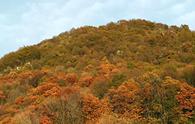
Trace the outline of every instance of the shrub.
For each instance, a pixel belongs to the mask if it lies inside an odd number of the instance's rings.
[[[6,97],[5,101],[11,103],[9,102],[14,102],[16,99],[17,98],[21,96],[24,96],[27,92],[27,91],[29,88],[30,87],[26,84],[21,85],[20,83],[16,84],[11,84],[13,85],[6,84],[1,87],[3,88],[1,88],[4,93],[5,97]]]
[[[195,87],[195,67],[193,66],[187,66],[189,67],[185,67],[182,71],[181,69],[180,76],[180,78],[184,79],[187,83]]]
[[[97,78],[91,86],[92,93],[97,97],[101,99],[101,98],[105,97],[104,96],[107,92],[110,87],[109,86],[109,81],[105,79],[100,77],[101,78]]]
[[[153,73],[148,73],[148,74],[144,76],[147,80],[145,81],[147,81],[143,87],[142,91],[140,94],[142,98],[143,110],[143,116],[147,118],[151,118],[159,120],[160,123],[175,123],[178,119],[178,114],[176,114],[177,106],[178,105],[177,102],[175,95],[177,94],[178,90],[179,81],[175,80],[174,80],[171,78],[170,77],[164,80],[165,79],[160,78],[157,74]]]
[[[117,114],[112,114],[114,113],[107,115],[109,114],[107,114],[103,116],[102,117],[100,120],[99,124],[134,124],[134,121],[128,118],[118,117]]]
[[[127,68],[130,69],[131,69],[135,66],[134,65],[132,62],[128,62],[127,64]]]
[[[82,76],[79,81],[79,84],[82,86],[89,87],[93,82],[93,77],[89,75],[85,75],[87,76]]]
[[[124,83],[117,88],[118,89],[113,89],[109,90],[108,94],[109,102],[112,108],[112,111],[120,115],[127,116],[133,119],[137,119],[141,117],[140,113],[141,113],[142,110],[140,106],[138,100],[139,102],[139,95],[138,97],[139,90],[140,90],[138,85],[137,84],[137,83],[131,81],[131,82]]]
[[[41,85],[40,85],[32,90],[30,93],[32,95],[41,95],[45,97],[54,96],[60,96],[61,92],[61,90],[60,86],[56,83],[55,83],[47,82],[49,83],[44,83]]]
[[[104,102],[99,100],[98,98],[93,96],[94,95],[88,94],[90,95],[84,95],[82,98],[82,111],[86,122],[88,121],[92,121],[97,122],[97,121],[105,111],[106,104],[104,104]]]
[[[78,77],[76,73],[68,73],[66,77],[66,81],[70,84],[72,84],[70,85],[74,84],[78,82]]]
[[[195,89],[186,83],[182,83],[180,86],[180,89],[177,95],[176,96],[177,100],[179,103],[179,108],[182,113],[183,116],[189,119],[193,119],[193,116],[195,116],[195,97],[193,96],[195,93]],[[194,121],[195,123],[195,120],[191,120]]]
[[[38,60],[33,60],[31,63],[33,69],[41,69],[42,66],[40,61]]]
[[[116,88],[122,84],[126,79],[126,76],[125,75],[120,73],[121,74],[114,74],[111,80],[108,80],[102,77],[96,78],[94,82],[91,87],[92,91],[92,92],[95,96],[99,98],[103,98],[106,93],[107,93],[110,88]]]
[[[177,67],[175,63],[169,63],[167,64],[166,64],[163,71],[164,71],[163,74],[163,76],[169,76],[173,78],[177,78]]]
[[[191,53],[183,53],[179,55],[179,57],[180,61],[184,63],[188,63],[188,64],[194,61],[195,59],[195,55]]]
[[[111,83],[110,82],[109,87],[117,87],[121,85],[126,79],[126,75],[122,74],[123,73],[119,73],[114,75],[113,76]]]
[[[84,119],[83,114],[81,108],[81,98],[80,94],[79,94],[77,89],[72,87],[73,88],[69,87],[70,88],[66,88],[62,91],[62,95],[61,98],[48,98],[44,104],[42,105],[42,109],[48,116],[52,116],[54,124],[82,124],[84,123]]]
[[[37,71],[36,73],[36,71],[28,75],[28,77],[23,77],[26,79],[23,79],[23,83],[26,83],[30,85],[30,86],[37,87],[41,81],[41,80],[45,74],[46,73]]]
[[[22,112],[17,114],[13,117],[12,123],[17,124],[39,124],[39,120],[37,115],[33,113],[26,112]]]
[[[40,119],[40,124],[53,124],[51,120],[48,116],[42,116]]]

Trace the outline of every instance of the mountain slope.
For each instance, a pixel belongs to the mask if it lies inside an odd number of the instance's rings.
[[[106,56],[112,63],[116,63],[121,59],[130,61],[134,60],[137,61],[141,61],[157,65],[165,63],[170,60],[175,60],[179,62],[186,63],[193,63],[194,59],[194,45],[195,33],[190,31],[188,27],[184,25],[180,28],[173,26],[169,26],[161,24],[156,24],[148,21],[142,20],[136,20],[126,21],[122,20],[115,24],[114,23],[110,23],[105,26],[95,27],[83,27],[76,29],[72,29],[71,31],[63,33],[56,37],[52,39],[46,40],[39,44],[34,46],[22,48],[18,51],[7,55],[3,57],[0,61],[0,69],[3,70],[9,66],[11,67],[15,67],[19,65],[23,65],[28,62],[36,61],[36,63],[42,66],[46,66],[47,65],[51,66],[62,65],[66,67],[69,66],[69,62],[71,62],[71,66],[79,68],[83,68],[78,64],[83,61],[84,66],[94,59],[101,59]]]
[[[195,32],[191,31],[187,25],[183,25],[180,27],[167,25],[138,19],[139,20],[122,20],[115,23],[110,23],[104,26],[95,27],[89,26],[81,27],[61,34],[51,39],[45,40],[38,44],[33,46],[28,46],[6,55],[0,59],[0,123],[14,123],[18,124],[33,123],[49,124],[54,123],[61,124],[68,123],[72,124],[83,123],[98,123],[102,124],[107,123],[156,123],[195,123],[195,77]]]

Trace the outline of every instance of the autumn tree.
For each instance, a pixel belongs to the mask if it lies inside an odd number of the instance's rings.
[[[124,116],[130,117],[132,119],[137,119],[141,118],[141,114],[142,110],[140,103],[138,102],[140,99],[140,97],[138,95],[140,89],[138,84],[133,81],[130,81],[123,84],[116,89],[111,89],[108,94],[109,102],[111,104],[112,110],[113,112],[121,115]]]

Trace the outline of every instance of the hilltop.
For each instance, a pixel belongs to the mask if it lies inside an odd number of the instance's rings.
[[[117,123],[122,124],[141,123],[145,124],[150,123],[155,124],[162,123],[167,124],[178,123],[195,123],[195,36],[195,32],[190,30],[187,25],[175,26],[170,26],[145,20],[138,19],[136,20],[121,20],[115,23],[111,22],[106,25],[97,27],[89,26],[85,26],[62,33],[50,39],[45,40],[36,45],[24,47],[15,52],[11,52],[0,59],[0,123],[5,124],[86,124],[90,124],[94,123],[101,124],[113,124]]]

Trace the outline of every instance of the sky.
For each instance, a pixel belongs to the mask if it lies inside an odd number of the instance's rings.
[[[45,39],[51,38],[57,35],[62,32],[67,31],[74,27],[84,26],[86,25],[97,26],[106,24],[110,22],[115,22],[122,19],[138,19],[138,18],[164,23],[170,25],[178,25],[185,24],[189,25],[190,29],[195,30],[195,0],[0,0],[0,57],[12,51],[14,51],[21,47],[38,43]]]

